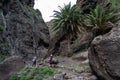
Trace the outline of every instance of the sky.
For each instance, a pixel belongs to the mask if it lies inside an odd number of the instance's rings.
[[[39,9],[41,11],[42,15],[43,18],[45,22],[51,21],[50,20],[54,17],[49,17],[51,16],[55,13],[53,13],[54,10],[58,10],[58,6],[64,7],[63,6],[65,5],[63,4],[68,4],[70,1],[72,5],[76,3],[76,0],[35,0],[35,4],[34,7],[35,9]]]

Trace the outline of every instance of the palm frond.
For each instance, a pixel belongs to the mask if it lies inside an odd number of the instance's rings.
[[[70,2],[68,5],[64,5],[64,7],[63,8],[59,6],[58,9],[59,7],[59,11],[54,11],[53,17],[55,18],[53,20],[55,21],[53,22],[54,26],[52,28],[53,31],[57,31],[62,30],[66,32],[66,34],[70,36],[71,34],[71,36],[76,35],[81,32],[80,28],[81,29],[80,27],[84,27],[82,26],[83,22],[82,19],[83,21],[83,15],[82,17],[81,12],[76,10],[76,6],[74,5],[72,6]]]
[[[90,14],[88,14],[86,18],[87,18],[91,26],[92,25],[95,27],[99,27],[100,29],[104,29],[104,27],[103,27],[105,23],[110,22],[114,23],[118,21],[119,19],[120,21],[120,13],[113,11],[116,10],[112,8],[104,9],[103,7],[99,6],[98,5],[95,9],[91,9]],[[112,7],[112,6],[111,5],[111,7]]]

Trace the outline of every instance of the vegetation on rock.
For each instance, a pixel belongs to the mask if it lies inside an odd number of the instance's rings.
[[[112,24],[118,21],[119,19],[120,21],[120,16],[119,18],[120,14],[120,13],[116,12],[115,9],[117,8],[113,8],[111,5],[110,8],[106,9],[101,6],[97,6],[95,9],[91,9],[90,14],[87,14],[87,18],[90,23],[90,25],[93,25],[91,26],[96,27],[100,29],[104,30],[108,27],[110,26],[106,25],[107,23],[111,23]]]
[[[52,27],[53,31],[59,32],[57,31],[62,31],[66,33],[70,38],[75,36],[83,30],[85,30],[82,28],[85,28],[87,26],[92,26],[92,28],[95,27],[100,28],[98,29],[105,30],[108,26],[109,28],[108,23],[112,25],[113,24],[119,20],[120,20],[120,13],[116,10],[120,8],[119,5],[118,5],[116,0],[111,0],[110,3],[110,5],[106,7],[100,6],[100,5],[98,6],[94,9],[90,9],[90,13],[89,14],[85,14],[81,12],[83,11],[79,11],[77,10],[75,5],[71,6],[70,2],[69,4],[64,6],[63,8],[59,7],[60,11],[53,11],[55,12],[53,16],[54,17],[53,21],[54,19],[53,25],[54,23],[53,29]]]
[[[97,6],[93,9],[89,9],[89,13],[87,14],[83,13],[85,12],[81,10],[78,10],[76,5],[73,5],[73,7],[70,3],[66,5],[63,6],[65,7],[59,7],[59,11],[54,11],[54,16],[53,14],[54,19],[52,21],[53,23],[51,30],[54,34],[55,32],[54,36],[62,35],[62,39],[61,37],[62,41],[64,37],[64,41],[67,37],[68,44],[67,46],[68,48],[66,52],[65,52],[68,57],[71,54],[73,54],[73,48],[71,47],[73,43],[76,38],[77,35],[80,35],[80,31],[81,32],[83,31],[85,33],[84,31],[88,31],[91,32],[91,41],[87,44],[90,44],[92,40],[93,40],[95,36],[102,35],[110,31],[114,25],[119,19],[120,21],[120,13],[117,11],[119,7],[119,5],[117,5],[115,1],[112,1],[108,4],[110,5],[104,6],[100,6],[102,5]],[[56,48],[52,51],[50,52],[53,53],[60,53],[58,52],[62,50]],[[56,47],[59,47],[60,44],[60,48],[62,47],[62,43],[58,42]],[[53,38],[57,38],[58,39],[57,37],[53,37]],[[81,41],[83,42],[82,39]],[[81,42],[80,44],[82,44]],[[63,52],[60,52],[61,53]]]

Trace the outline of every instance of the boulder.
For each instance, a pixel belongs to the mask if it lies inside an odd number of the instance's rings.
[[[47,25],[45,23],[39,10],[34,10],[33,8],[34,4],[34,0],[2,0],[0,3],[2,4],[0,14],[1,17],[0,20],[1,23],[0,24],[4,26],[5,28],[2,34],[0,35],[4,35],[5,43],[8,44],[9,48],[9,49],[5,50],[8,51],[10,54],[15,55],[13,54],[19,55],[26,58],[27,59],[32,59],[34,55],[35,56],[41,57],[41,53],[43,58],[43,56],[47,55],[43,53],[48,53],[48,51],[47,49],[49,45],[49,33]],[[5,47],[0,47],[3,48]]]
[[[54,75],[54,80],[64,80],[66,73],[64,72],[60,73]]]
[[[16,72],[21,70],[21,69],[25,67],[25,63],[22,58],[15,56],[13,57],[11,57],[5,60],[5,61],[0,64],[0,80],[9,80],[10,76]]]
[[[98,79],[101,80],[120,80],[120,24],[117,24],[110,32],[105,34],[106,35],[101,35],[97,37],[92,41],[91,46],[89,50],[89,55],[88,53],[90,65],[92,69],[94,74],[97,75]]]

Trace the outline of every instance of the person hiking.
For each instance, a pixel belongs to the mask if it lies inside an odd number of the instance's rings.
[[[53,58],[53,55],[51,53],[49,61],[50,67],[54,67],[59,63],[57,59]]]
[[[35,55],[32,61],[32,66],[36,66],[37,62],[37,57]]]

